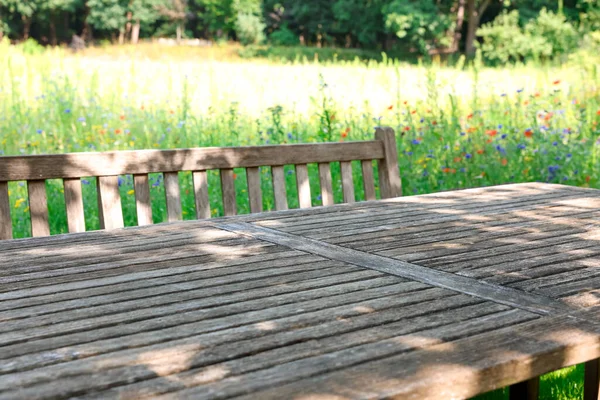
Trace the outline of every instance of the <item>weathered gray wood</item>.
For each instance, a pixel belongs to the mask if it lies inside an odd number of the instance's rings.
[[[585,363],[584,388],[584,400],[600,400],[600,393],[599,389],[600,383],[600,359],[595,359]]]
[[[211,212],[208,193],[208,186],[207,171],[194,171],[192,174],[193,178],[193,182],[195,198],[196,214],[197,219],[207,219],[211,217]]]
[[[376,200],[376,195],[375,190],[373,169],[372,160],[361,160],[361,166],[362,172],[365,197],[366,201]]]
[[[78,232],[85,232],[85,221],[81,182],[80,178],[68,178],[63,180],[65,201],[68,226],[69,233]]]
[[[509,400],[538,400],[539,396],[539,378],[534,378],[509,386]]]
[[[355,194],[354,189],[353,174],[351,162],[343,161],[339,163],[341,168],[342,183],[343,197],[344,203],[355,203]]]
[[[263,211],[262,191],[260,169],[257,167],[250,167],[246,169],[248,190],[248,194],[250,209],[250,213],[259,213]]]
[[[106,229],[105,228],[105,222],[103,206],[101,190],[100,189],[100,182],[99,178],[96,178],[96,190],[97,198],[98,214],[99,228],[102,230]]]
[[[150,225],[153,223],[150,193],[148,175],[146,174],[133,174],[137,217],[138,226]]]
[[[334,204],[331,173],[329,163],[318,163],[321,190],[322,204],[325,206]]]
[[[400,175],[399,174],[398,157],[394,130],[388,127],[377,127],[376,129],[375,138],[383,142],[384,148],[384,157],[378,161],[378,165],[380,185],[381,198],[389,198],[401,196],[402,192]]]
[[[102,222],[101,227],[109,230],[123,227],[124,226],[119,189],[118,182],[118,176],[101,176],[97,178],[98,180],[98,188],[99,206],[101,210],[100,217]]]
[[[272,172],[273,186],[275,201],[275,208],[279,211],[288,209],[287,197],[285,177],[284,167],[281,165],[277,166],[272,166]]]
[[[384,149],[380,140],[337,143],[299,144],[260,146],[183,149],[171,150],[144,150],[89,153],[76,153],[51,155],[9,156],[0,157],[0,181],[33,180],[60,178],[73,178],[89,176],[106,176],[130,174],[145,174],[155,172],[169,172],[256,167],[267,165],[305,164],[309,163],[377,159],[384,158]]]
[[[298,191],[299,203],[300,208],[308,208],[312,206],[311,197],[310,185],[307,164],[299,164],[295,166],[296,172],[296,178]]]
[[[36,237],[41,236],[46,236],[50,235],[48,214],[47,198],[45,180],[30,180],[32,181],[27,181],[31,223],[32,236]]]
[[[164,175],[164,181],[165,193],[167,209],[167,217],[169,222],[181,221],[182,217],[181,196],[180,191],[178,173],[176,172],[165,172]]]
[[[236,193],[235,188],[235,182],[234,173],[233,169],[221,169],[220,171],[222,194],[224,213],[224,215],[229,216],[236,215],[237,213]]]
[[[12,222],[10,212],[10,206],[8,184],[7,182],[0,182],[0,240],[12,239]]]
[[[272,229],[241,222],[237,223],[220,223],[215,226],[235,233],[248,235],[255,238],[335,260],[361,266],[397,276],[452,290],[518,308],[541,315],[570,312],[572,308],[559,301],[539,295],[528,293],[502,286],[490,284],[470,278],[392,259],[372,254],[365,253]]]

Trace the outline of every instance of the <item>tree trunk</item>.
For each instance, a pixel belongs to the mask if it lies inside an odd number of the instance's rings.
[[[131,32],[131,43],[133,44],[137,44],[139,39],[140,25],[140,21],[138,20],[133,24]]]
[[[483,0],[477,9],[475,3],[476,0],[468,0],[467,6],[468,20],[468,29],[465,47],[466,53],[469,57],[475,54],[475,41],[477,28],[478,28],[481,16],[487,8],[491,0]]]
[[[124,32],[125,37],[130,37],[132,28],[131,20],[132,18],[132,14],[131,12],[127,12],[126,16],[127,20],[125,27],[125,34]]]
[[[179,20],[177,23],[176,30],[176,43],[179,45],[181,43],[182,33],[182,24]]]
[[[89,42],[91,39],[92,34],[90,26],[87,21],[87,18],[89,14],[90,10],[86,3],[84,10],[83,21],[83,26],[82,31],[80,36],[85,42]]]
[[[31,23],[31,17],[28,17],[24,15],[22,16],[23,26],[23,39],[26,40],[29,38],[29,35]]]
[[[55,17],[53,13],[50,15],[49,22],[50,38],[50,42],[51,46],[57,46],[57,38],[55,21]]]
[[[455,32],[454,30],[453,42],[451,50],[454,53],[458,52],[460,47],[460,41],[462,37],[462,30],[464,22],[465,6],[465,0],[458,0],[457,9],[457,18]]]
[[[123,46],[124,42],[125,33],[124,35],[124,29],[120,29],[118,39],[118,44]]]

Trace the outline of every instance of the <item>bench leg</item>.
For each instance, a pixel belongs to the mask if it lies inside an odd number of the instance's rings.
[[[585,363],[584,393],[584,400],[600,400],[599,392],[600,372],[600,359],[596,359]]]
[[[539,377],[537,377],[523,382],[521,382],[513,385],[509,387],[509,400],[537,400],[539,393]]]

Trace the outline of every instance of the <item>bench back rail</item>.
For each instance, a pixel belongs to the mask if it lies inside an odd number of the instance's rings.
[[[138,225],[152,224],[152,212],[150,202],[149,173],[162,173],[166,199],[167,221],[182,220],[182,211],[178,172],[191,170],[197,219],[210,218],[207,170],[219,170],[224,214],[228,216],[237,214],[234,168],[246,168],[250,213],[263,212],[260,167],[269,165],[271,169],[276,210],[288,210],[284,165],[295,165],[299,205],[303,208],[312,206],[307,163],[317,163],[323,205],[334,204],[330,162],[340,162],[342,182],[343,202],[355,202],[354,188],[351,161],[361,161],[365,196],[367,200],[375,200],[375,186],[372,160],[377,160],[381,199],[401,196],[401,189],[395,135],[391,128],[376,128],[375,139],[371,141],[215,148],[125,151],[0,157],[0,240],[13,238],[8,187],[9,181],[27,181],[32,233],[33,237],[50,235],[46,187],[46,179],[63,179],[68,232],[84,232],[85,228],[81,178],[96,177],[100,226],[103,230],[124,227],[119,188],[119,175],[132,175],[133,179]]]

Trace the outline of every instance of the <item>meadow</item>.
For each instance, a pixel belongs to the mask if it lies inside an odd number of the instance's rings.
[[[363,140],[372,138],[375,126],[386,125],[396,129],[404,195],[513,182],[539,181],[600,188],[597,159],[600,154],[600,79],[596,62],[575,57],[558,66],[520,65],[502,69],[484,68],[479,60],[467,64],[461,59],[451,67],[439,62],[409,64],[387,59],[380,62],[359,60],[318,62],[305,58],[290,62],[266,60],[242,60],[230,49],[158,49],[154,47],[92,49],[77,55],[61,48],[32,52],[0,42],[0,155],[11,155],[116,150]],[[573,367],[542,378],[542,399],[565,399],[582,398],[582,369]],[[26,184],[18,182],[10,184],[11,213],[15,237],[30,237]],[[61,181],[48,182],[51,234],[67,231]],[[86,228],[98,229],[94,179],[83,179]],[[120,180],[126,226],[136,225],[132,179],[124,175]],[[155,222],[165,221],[164,193],[160,175],[152,175],[152,205]],[[184,215],[191,220],[195,214],[190,174],[180,174]],[[209,175],[212,215],[223,215],[217,173]],[[239,212],[248,212],[244,171],[236,171]],[[274,208],[269,170],[265,168],[263,177],[264,209]],[[293,186],[294,170],[288,169],[289,202],[291,208],[299,204]],[[313,204],[320,204],[318,180],[312,179]],[[480,398],[499,399],[507,394],[500,391]],[[357,196],[363,196],[360,181],[355,179]],[[339,180],[339,167],[333,169],[335,180]],[[337,191],[336,202],[341,202],[341,191]]]

